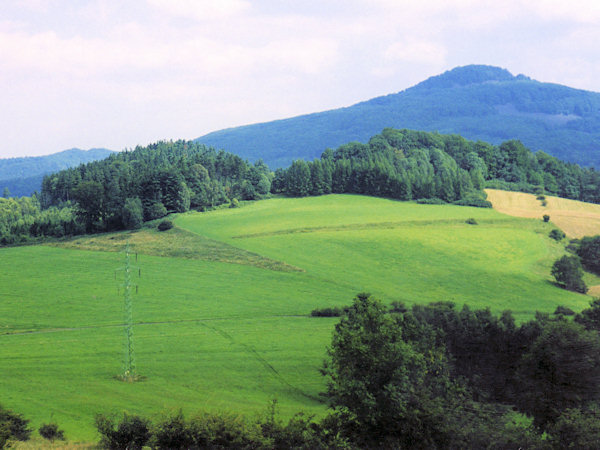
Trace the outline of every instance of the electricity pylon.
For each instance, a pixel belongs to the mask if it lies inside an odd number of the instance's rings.
[[[138,267],[131,266],[130,259],[130,248],[128,242],[125,249],[125,266],[119,270],[124,270],[124,331],[125,335],[124,346],[124,363],[123,374],[119,377],[125,381],[135,381],[138,377],[136,370],[133,337],[133,313],[132,288],[134,285],[137,293],[138,286],[131,283],[131,276],[132,270],[138,269],[138,276],[141,276],[141,272]],[[137,253],[136,258],[137,261]]]

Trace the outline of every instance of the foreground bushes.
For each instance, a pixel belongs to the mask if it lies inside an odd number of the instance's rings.
[[[3,448],[9,440],[27,441],[31,433],[30,429],[28,426],[29,421],[25,419],[19,414],[17,414],[7,409],[4,409],[0,404],[0,448]]]
[[[300,413],[291,418],[286,424],[276,418],[274,401],[269,413],[266,417],[253,420],[231,413],[202,413],[189,419],[185,418],[182,412],[167,416],[153,424],[146,418],[125,414],[120,422],[103,415],[96,416],[96,427],[101,436],[100,446],[107,449],[140,449],[146,445],[154,449],[222,449],[228,448],[243,449],[275,449],[304,448],[308,449],[345,448],[344,442],[324,426],[313,422],[312,416],[306,416]]]

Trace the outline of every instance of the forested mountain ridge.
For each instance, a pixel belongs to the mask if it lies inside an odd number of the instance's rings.
[[[49,155],[34,157],[24,157],[0,159],[0,193],[7,187],[11,195],[16,196],[28,196],[41,189],[41,183],[44,175],[55,172],[84,163],[103,159],[114,152],[103,148],[94,148],[87,150],[73,148]]]
[[[463,135],[465,138],[497,144],[515,138],[531,149],[544,151],[560,159],[585,166],[600,167],[600,94],[533,80],[523,75],[514,76],[506,70],[490,66],[473,65],[456,68],[397,93],[379,97],[347,107],[280,120],[221,130],[200,137],[196,141],[233,152],[250,160],[261,158],[272,168],[286,167],[295,159],[313,160],[327,148],[335,148],[350,141],[366,142],[384,128],[405,128]]]

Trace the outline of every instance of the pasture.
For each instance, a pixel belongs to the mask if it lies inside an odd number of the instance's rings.
[[[170,411],[228,410],[250,415],[264,413],[270,400],[277,397],[282,416],[287,417],[298,411],[324,415],[326,408],[317,395],[325,388],[319,371],[336,319],[308,317],[312,308],[348,305],[359,291],[371,292],[386,302],[402,301],[407,304],[446,300],[475,307],[490,307],[495,313],[510,308],[518,320],[527,320],[537,310],[551,312],[560,304],[579,311],[588,305],[590,297],[561,290],[550,282],[551,263],[564,252],[563,246],[547,237],[552,225],[538,220],[511,217],[492,210],[453,206],[423,205],[347,194],[294,199],[273,199],[245,204],[240,208],[178,215],[174,229],[161,233],[149,229],[80,238],[58,244],[0,249],[0,362],[0,402],[31,419],[34,426],[56,420],[70,440],[95,440],[93,418],[96,413],[141,413],[149,415]],[[136,367],[145,380],[129,385],[113,378],[120,372],[123,350],[123,301],[119,291],[123,243],[129,240],[141,271],[138,294],[134,296]],[[478,225],[465,223],[471,217]]]

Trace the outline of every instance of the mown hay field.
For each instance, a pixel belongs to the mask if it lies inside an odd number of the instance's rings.
[[[546,206],[533,194],[506,191],[491,189],[486,189],[489,201],[493,204],[493,208],[502,213],[518,217],[542,219],[544,215],[550,216],[550,221],[565,232],[568,238],[580,238],[584,236],[591,236],[600,234],[600,205],[551,196],[545,196]]]

